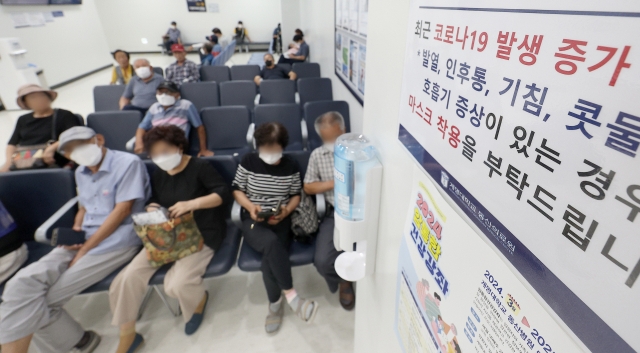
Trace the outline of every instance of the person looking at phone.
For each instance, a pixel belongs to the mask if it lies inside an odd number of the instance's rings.
[[[246,243],[262,255],[261,269],[269,301],[268,312],[265,325],[266,333],[275,333],[281,326],[284,311],[283,292],[287,302],[299,318],[306,322],[312,321],[318,308],[316,301],[300,298],[292,284],[291,264],[289,260],[289,247],[292,239],[291,232],[291,214],[300,203],[301,184],[299,167],[294,159],[283,154],[289,139],[287,131],[281,123],[266,123],[256,129],[254,135],[257,152],[244,155],[233,182],[235,200],[243,207],[242,220],[242,229]],[[281,209],[270,212],[279,204]]]
[[[346,281],[340,278],[335,269],[335,261],[341,253],[335,249],[333,239],[334,225],[334,144],[338,137],[346,132],[344,117],[338,112],[334,111],[325,113],[316,119],[314,126],[316,131],[323,141],[323,145],[315,149],[311,154],[304,182],[304,192],[309,195],[324,194],[327,204],[326,214],[319,226],[319,230],[316,239],[316,249],[314,259],[314,264],[319,273],[325,278],[331,292],[334,293],[339,290],[340,305],[346,310],[352,310],[355,306],[355,293],[351,282]]]
[[[188,142],[184,132],[175,125],[154,127],[144,135],[144,144],[151,158],[158,168],[151,176],[152,196],[146,211],[152,211],[162,207],[168,209],[171,218],[176,218],[193,211],[194,220],[204,239],[205,246],[200,251],[187,256],[175,262],[165,276],[164,289],[168,296],[178,299],[185,323],[185,333],[189,335],[194,334],[201,324],[209,297],[202,285],[202,278],[214,254],[220,247],[226,234],[226,207],[231,201],[231,192],[224,180],[207,160],[194,158],[184,153]],[[109,292],[111,309],[113,313],[112,324],[120,327],[120,342],[116,352],[123,353],[136,351],[143,342],[143,338],[136,330],[135,325],[139,308],[147,291],[150,278],[159,269],[149,264],[147,251],[144,247],[126,268],[120,272],[111,285]]]
[[[34,343],[40,352],[93,352],[100,342],[100,337],[94,332],[84,330],[62,307],[74,296],[102,279],[132,259],[138,252],[141,243],[133,228],[131,214],[143,211],[145,203],[150,195],[149,177],[143,163],[136,155],[106,149],[104,137],[88,127],[71,127],[60,135],[58,148],[65,156],[78,164],[75,176],[80,206],[80,229],[84,233],[85,243],[57,247],[38,261],[21,270],[7,282],[0,306],[0,341],[3,353],[27,353],[31,342],[35,338]]]

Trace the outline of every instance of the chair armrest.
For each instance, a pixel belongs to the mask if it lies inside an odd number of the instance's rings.
[[[260,104],[261,94],[260,93],[256,94],[256,95],[254,99],[254,105],[256,105],[256,106]]]
[[[236,225],[240,230],[242,226],[241,214],[242,210],[242,206],[236,201],[234,201],[231,212],[231,219],[234,225]]]
[[[125,146],[127,151],[133,151],[135,147],[136,138],[135,136],[128,141],[127,142]]]
[[[77,196],[67,202],[48,219],[40,226],[36,230],[34,237],[36,241],[49,244],[50,240],[46,238],[50,228],[72,208],[75,206],[78,201],[79,197]]]
[[[315,194],[316,198],[316,209],[319,219],[323,219],[325,217],[326,213],[326,199],[324,194],[323,193]]]
[[[300,104],[300,96],[298,92],[295,92],[295,102],[296,104]]]
[[[253,137],[255,129],[255,123],[251,123],[248,129],[246,137],[246,140],[250,150],[253,151],[254,149],[254,142]]]
[[[301,125],[302,138],[303,148],[307,149],[308,147],[308,131],[306,122],[303,118],[300,123]]]

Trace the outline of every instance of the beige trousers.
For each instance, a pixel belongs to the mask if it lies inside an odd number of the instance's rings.
[[[122,270],[114,280],[109,289],[110,305],[113,315],[112,324],[117,326],[137,320],[138,311],[148,289],[148,281],[158,269],[151,266],[147,259],[146,249],[143,248],[127,267]],[[189,321],[206,293],[202,285],[202,277],[214,254],[213,250],[205,245],[201,251],[181,259],[174,263],[166,275],[164,282],[165,293],[170,297],[178,299],[185,322]]]

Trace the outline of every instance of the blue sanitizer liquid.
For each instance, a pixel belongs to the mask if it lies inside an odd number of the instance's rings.
[[[359,221],[364,219],[364,214],[367,172],[377,164],[377,160],[375,148],[367,138],[360,134],[349,133],[339,137],[335,144],[334,155],[334,175],[335,183],[334,187],[335,197],[335,209],[337,214],[344,219],[352,221]]]

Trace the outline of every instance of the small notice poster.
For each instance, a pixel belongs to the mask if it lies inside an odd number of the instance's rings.
[[[511,271],[499,257],[445,201],[425,173],[415,167],[412,192],[400,248],[397,289],[396,332],[404,353],[435,353],[544,352],[583,352],[582,347],[574,341],[569,333],[563,330]]]
[[[187,0],[188,11],[191,12],[205,12],[207,11],[206,2],[204,1],[197,1]]]

